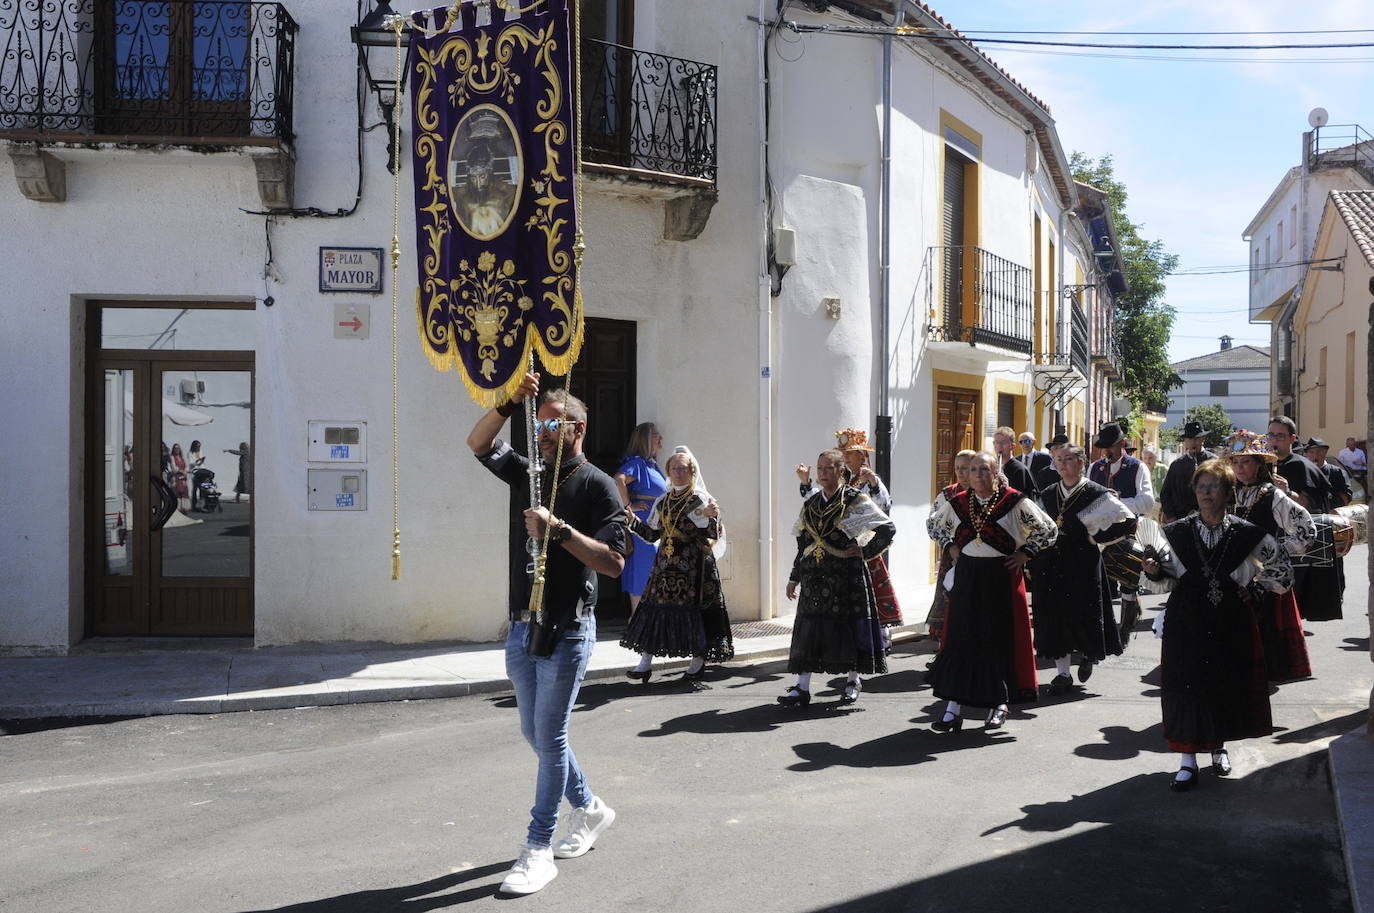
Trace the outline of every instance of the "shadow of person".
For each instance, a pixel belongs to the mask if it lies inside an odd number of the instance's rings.
[[[1077,756],[1093,760],[1108,761],[1128,760],[1143,754],[1169,754],[1163,734],[1162,722],[1138,731],[1126,726],[1109,726],[1101,728],[1102,742],[1089,743],[1076,747],[1072,752]]]
[[[927,728],[916,728],[891,734],[846,748],[831,742],[802,743],[792,747],[801,760],[786,769],[798,772],[815,772],[835,767],[864,768],[906,767],[935,760],[939,754],[994,745],[1013,744],[1018,740],[1004,729],[988,730],[977,728],[956,733],[940,733]]]
[[[1351,637],[1343,639],[1340,649],[1348,651],[1367,653],[1370,651],[1370,637],[1360,638]]]
[[[662,721],[657,728],[641,731],[638,735],[645,738],[654,738],[685,733],[698,734],[721,734],[767,732],[779,729],[786,725],[830,715],[841,715],[849,711],[833,701],[812,702],[808,709],[791,708],[772,703],[754,705],[739,710],[726,712],[718,709],[711,709]]]
[[[485,884],[457,892],[445,893],[463,884],[505,872],[510,868],[511,861],[480,866],[410,885],[362,891],[272,908],[266,908],[242,913],[421,913],[453,906],[492,896],[498,885]]]

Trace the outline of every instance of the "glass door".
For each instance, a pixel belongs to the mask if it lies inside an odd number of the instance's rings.
[[[253,370],[241,354],[224,361],[148,351],[143,358],[104,358],[98,370],[102,405],[93,430],[100,455],[92,501],[95,591],[90,633],[98,635],[249,635],[253,633],[252,583],[253,579]]]

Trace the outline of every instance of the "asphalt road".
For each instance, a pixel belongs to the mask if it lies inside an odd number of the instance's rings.
[[[542,893],[513,901],[528,909],[623,911],[937,911],[1336,911],[1350,910],[1324,747],[1363,720],[1371,678],[1362,547],[1351,556],[1346,620],[1310,625],[1315,679],[1286,685],[1273,698],[1277,734],[1233,746],[1234,776],[1177,796],[1166,789],[1176,763],[1160,736],[1156,639],[1137,634],[1126,655],[1099,666],[1087,690],[1014,711],[1005,730],[941,735],[927,728],[937,703],[921,684],[929,646],[899,644],[889,674],[871,679],[854,710],[840,710],[818,680],[810,713],[786,712],[772,702],[788,680],[781,663],[726,667],[704,692],[687,691],[675,680],[584,687],[571,738],[595,789],[621,816],[588,856],[560,863],[560,876]],[[446,909],[485,910],[510,901],[493,893],[524,834],[535,766],[507,696],[190,717],[0,724],[0,908],[6,913],[171,913],[410,913]]]

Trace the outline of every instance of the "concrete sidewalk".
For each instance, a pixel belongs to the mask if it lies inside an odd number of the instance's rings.
[[[104,640],[76,647],[71,654],[59,657],[0,658],[0,719],[219,713],[460,696],[510,689],[504,668],[504,643],[397,646],[385,644],[313,644],[276,648],[254,648],[248,638],[183,640],[167,639]],[[734,625],[735,663],[785,657],[791,638],[791,618]],[[618,645],[619,632],[603,632],[595,649],[587,676],[589,680],[619,677],[638,662],[638,656]],[[671,675],[686,668],[687,660],[656,661],[655,673]],[[915,636],[915,626],[895,631],[898,638]]]

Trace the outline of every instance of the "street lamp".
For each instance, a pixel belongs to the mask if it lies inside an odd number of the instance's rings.
[[[370,62],[372,48],[394,49],[396,41],[396,32],[387,22],[395,16],[388,0],[377,0],[376,6],[356,25],[351,27],[352,42],[358,47],[359,64],[369,87],[376,97],[387,131],[388,171],[395,175],[398,165],[396,158],[393,138],[395,133],[395,111],[399,93],[404,83],[404,72],[395,72],[389,80],[374,73]],[[402,46],[409,46],[409,34],[402,29],[400,38]]]

